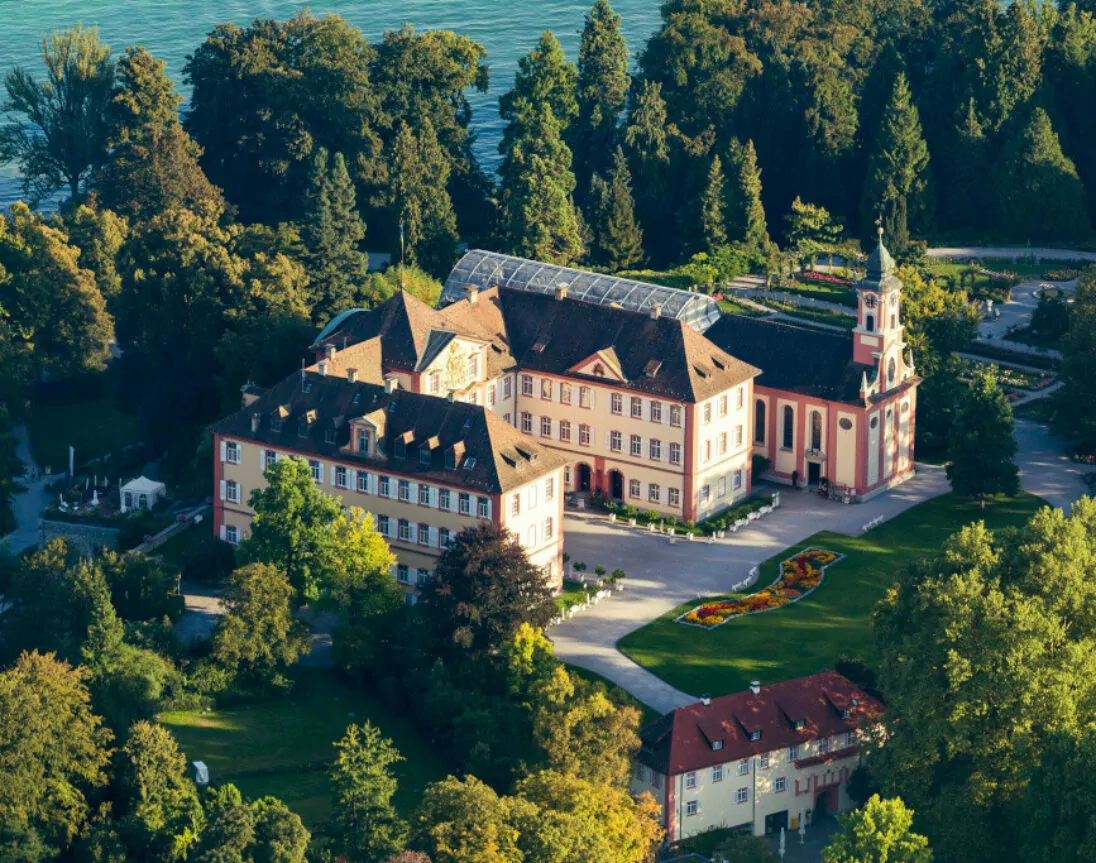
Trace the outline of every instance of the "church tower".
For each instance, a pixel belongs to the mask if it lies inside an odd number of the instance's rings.
[[[868,390],[864,395],[882,394],[894,388],[914,373],[905,356],[904,328],[901,318],[901,302],[902,284],[895,273],[895,262],[883,244],[883,230],[881,225],[878,229],[878,244],[867,261],[865,278],[856,285],[858,305],[857,325],[853,331],[853,358],[856,363],[874,367],[874,372],[864,375]]]

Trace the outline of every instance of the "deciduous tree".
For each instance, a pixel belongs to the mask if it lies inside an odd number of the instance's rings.
[[[1069,331],[1062,339],[1061,387],[1054,397],[1057,408],[1054,419],[1054,430],[1071,440],[1086,444],[1096,442],[1096,271],[1089,271],[1078,284],[1071,313],[1071,323]]]
[[[913,815],[900,798],[883,799],[874,794],[861,808],[841,817],[839,831],[822,853],[823,863],[931,863],[933,856],[926,837],[912,831]]]
[[[956,411],[949,439],[947,475],[954,491],[961,496],[976,497],[984,504],[986,496],[998,494],[1012,495],[1019,491],[1018,469],[1014,461],[1018,448],[1014,435],[1015,426],[1011,407],[996,381],[994,370],[976,372]]]
[[[452,776],[427,786],[413,822],[411,844],[428,852],[433,863],[522,863],[524,856],[518,845],[519,832],[510,822],[511,802],[472,775],[460,780]]]
[[[42,39],[42,58],[46,72],[46,79],[40,83],[27,69],[18,66],[5,76],[4,82],[7,95],[3,110],[22,119],[5,126],[0,133],[0,158],[19,163],[23,179],[24,192],[34,205],[66,186],[72,201],[79,200],[86,177],[106,158],[108,133],[106,113],[111,97],[115,69],[109,46],[100,41],[97,28],[84,29],[79,23],[75,28],[55,32]]]

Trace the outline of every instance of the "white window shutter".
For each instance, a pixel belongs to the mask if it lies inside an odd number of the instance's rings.
[[[220,480],[219,487],[219,497],[222,501],[226,500],[227,496],[227,482],[224,480]]]
[[[227,533],[227,527],[225,524],[221,524],[219,532],[219,537],[222,541],[226,541]]]
[[[418,503],[418,494],[419,484],[415,482],[409,482],[409,499],[411,503],[416,504]]]
[[[439,543],[439,537],[438,528],[434,527],[429,527],[429,545],[432,547],[438,547]]]
[[[260,464],[260,471],[265,473],[266,467],[265,450],[259,448],[258,453]]]
[[[224,440],[220,440],[220,458],[221,462],[225,462],[227,458],[227,442]]]
[[[430,506],[433,508],[437,508],[439,504],[439,489],[433,486],[430,490]]]
[[[336,483],[336,465],[331,465],[330,470],[330,483],[333,487]]]
[[[489,520],[493,518],[493,502],[489,497],[487,500],[487,517]]]

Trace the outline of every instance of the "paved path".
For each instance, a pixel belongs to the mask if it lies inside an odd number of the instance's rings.
[[[565,548],[573,561],[585,562],[591,571],[598,563],[610,570],[620,567],[627,573],[624,591],[549,630],[557,656],[567,662],[593,670],[625,688],[643,702],[662,712],[696,700],[696,695],[677,690],[620,653],[615,645],[620,638],[690,599],[724,593],[747,576],[751,568],[817,532],[825,530],[858,535],[865,521],[881,514],[888,518],[949,489],[943,468],[924,466],[912,480],[862,506],[827,501],[812,493],[783,489],[781,509],[720,543],[682,542],[671,545],[667,538],[609,525],[605,517],[569,516],[566,521]]]
[[[27,490],[13,497],[12,504],[17,526],[15,530],[3,538],[9,553],[18,554],[36,545],[38,540],[38,524],[39,516],[49,502],[50,496],[47,490],[48,479],[44,478],[34,481],[27,480],[24,476],[17,481]],[[28,470],[34,470],[38,468],[31,453],[29,437],[26,427],[22,425],[15,428],[13,433],[17,444],[16,455]]]
[[[1017,260],[1032,256],[1037,260],[1048,259],[1058,261],[1074,260],[1096,262],[1096,252],[1047,248],[1005,247],[938,247],[928,249],[926,253],[928,257],[937,258],[997,258]]]
[[[1024,490],[1041,497],[1054,507],[1061,507],[1068,511],[1074,501],[1088,492],[1083,476],[1096,468],[1076,463],[1069,458],[1065,442],[1051,434],[1047,426],[1033,421],[1018,419],[1016,423],[1016,435],[1019,445],[1018,464],[1021,474],[1021,483]]]

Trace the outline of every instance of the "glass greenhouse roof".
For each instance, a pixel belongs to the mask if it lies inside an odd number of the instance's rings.
[[[482,250],[469,250],[457,263],[446,280],[439,304],[441,307],[464,299],[467,286],[474,286],[484,291],[497,286],[552,295],[558,287],[567,286],[567,298],[595,304],[615,306],[632,311],[647,312],[656,304],[661,304],[661,315],[678,319],[702,333],[720,318],[720,308],[712,298],[705,295],[603,274],[593,273]]]

